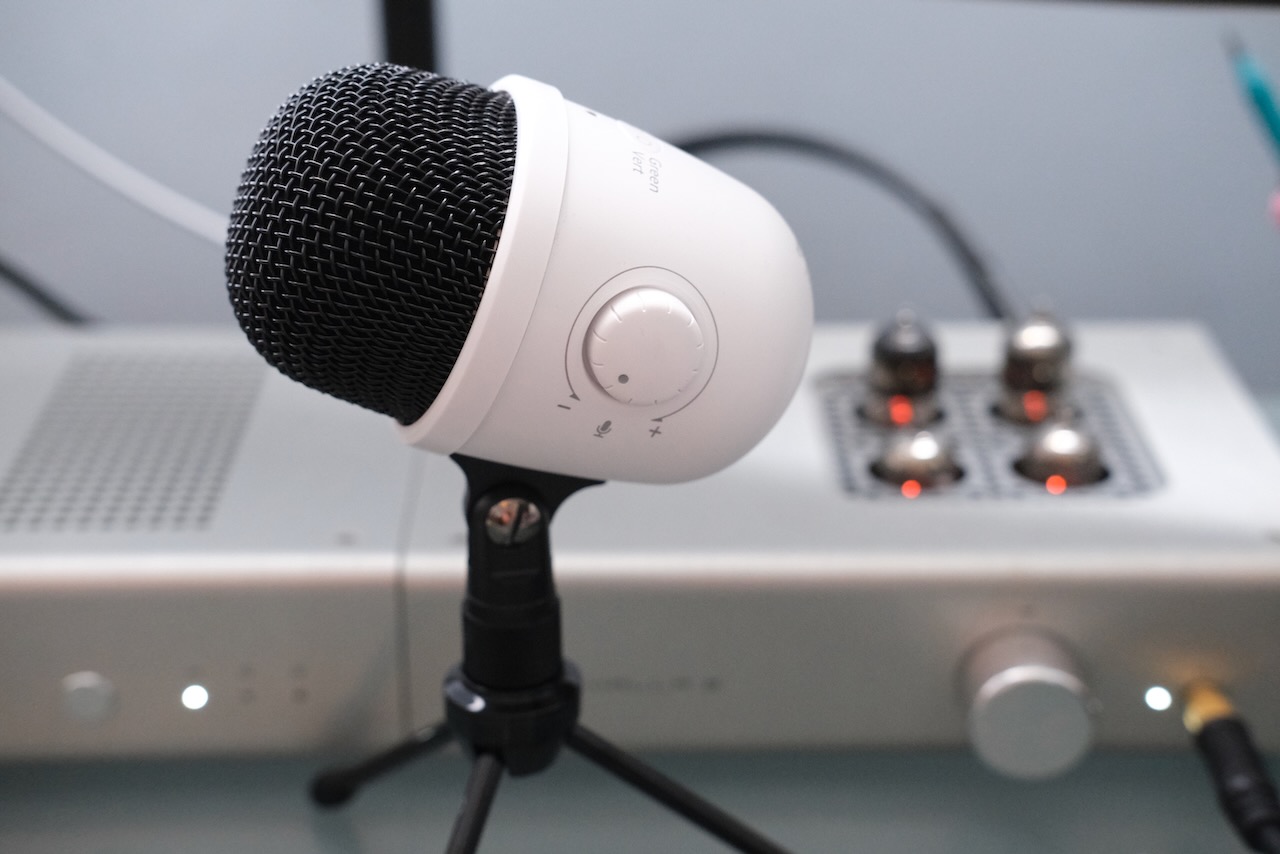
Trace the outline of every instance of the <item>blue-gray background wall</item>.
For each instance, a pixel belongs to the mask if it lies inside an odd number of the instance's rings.
[[[1280,79],[1280,11],[1022,0],[799,0],[766,4],[718,1],[440,2],[441,71],[484,84],[513,71],[555,83],[568,97],[666,136],[738,124],[768,124],[819,133],[875,152],[937,195],[975,236],[1006,286],[1071,318],[1195,317],[1209,323],[1245,377],[1260,391],[1279,392],[1280,233],[1264,214],[1278,167],[1236,89],[1223,48],[1224,35],[1237,32]],[[227,0],[177,3],[160,0],[6,0],[0,10],[0,73],[74,127],[140,169],[220,211],[228,210],[242,163],[261,125],[285,96],[317,73],[380,56],[377,3],[348,0]],[[99,318],[119,322],[227,321],[219,249],[155,220],[71,168],[0,118],[0,252]],[[862,181],[820,165],[771,155],[733,154],[715,161],[769,196],[792,223],[810,257],[820,319],[883,318],[905,303],[931,318],[968,317],[977,312],[955,269],[927,230],[898,204]],[[42,323],[28,305],[0,290],[0,323]]]

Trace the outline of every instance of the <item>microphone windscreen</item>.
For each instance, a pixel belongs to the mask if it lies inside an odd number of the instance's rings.
[[[241,179],[227,237],[226,270],[231,301],[241,326],[260,353],[285,375],[316,389],[410,424],[427,410],[449,376],[471,328],[494,259],[511,192],[516,153],[516,108],[509,94],[392,64],[345,68],[314,81],[287,101],[261,134]]]

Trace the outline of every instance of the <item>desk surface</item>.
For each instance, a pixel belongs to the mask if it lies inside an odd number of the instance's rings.
[[[1055,854],[1059,852],[1121,852],[1125,854],[1200,854],[1244,851],[1217,812],[1213,794],[1195,756],[1190,751],[1167,754],[1100,754],[1061,779],[1035,784],[1016,783],[991,774],[966,752],[699,754],[649,756],[657,766],[796,852],[875,852],[879,854]],[[343,811],[321,812],[309,805],[304,788],[317,763],[297,760],[19,764],[0,766],[0,850],[22,854],[160,854],[252,851],[276,854],[383,854],[441,851],[460,798],[468,767],[458,752],[448,752],[408,767],[366,791]],[[482,852],[720,852],[725,847],[575,756],[566,754],[543,776],[503,781],[481,848]],[[1272,420],[1280,425],[1280,399],[1263,401]]]
[[[999,779],[962,752],[929,754],[862,754],[669,755],[649,757],[664,769],[796,852],[1047,854],[1054,852],[1123,852],[1127,854],[1197,854],[1243,851],[1218,816],[1211,791],[1192,755],[1095,755],[1064,779],[1032,785]],[[13,766],[0,768],[0,850],[28,854],[153,854],[231,852],[382,854],[442,851],[466,774],[465,761],[456,753],[424,760],[367,790],[340,812],[319,812],[308,804],[303,790],[313,763],[282,761]],[[484,854],[562,852],[719,852],[727,849],[576,757],[567,755],[542,776],[503,781],[481,848]]]

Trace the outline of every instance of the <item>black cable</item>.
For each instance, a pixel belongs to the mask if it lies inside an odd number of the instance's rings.
[[[438,73],[436,44],[434,3],[429,0],[382,0],[382,17],[385,55],[387,62]]]
[[[79,325],[90,323],[91,319],[56,296],[47,288],[37,283],[30,277],[0,256],[0,277],[18,292],[41,309],[52,318],[64,324]]]
[[[1018,315],[1013,302],[995,281],[973,243],[938,203],[902,175],[870,155],[848,146],[789,131],[765,130],[734,130],[692,137],[674,144],[687,152],[698,156],[729,149],[769,148],[807,155],[839,165],[872,181],[906,204],[930,225],[954,257],[987,314],[994,319],[1011,320]]]
[[[1186,692],[1183,722],[1204,762],[1216,791],[1222,811],[1245,843],[1253,850],[1265,854],[1280,854],[1280,798],[1247,726],[1229,699],[1213,685],[1198,682]]]

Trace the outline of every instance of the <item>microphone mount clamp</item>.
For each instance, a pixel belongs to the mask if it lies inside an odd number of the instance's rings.
[[[351,799],[363,785],[456,739],[474,762],[446,851],[456,854],[475,851],[502,775],[527,776],[548,768],[565,745],[738,850],[750,854],[781,854],[785,850],[644,762],[608,742],[578,722],[582,682],[577,668],[562,656],[560,608],[553,577],[549,529],[552,518],[564,499],[600,481],[541,472],[455,454],[453,458],[467,477],[468,569],[463,615],[463,659],[443,680],[445,720],[415,733],[405,741],[359,763],[321,773],[312,781],[311,796],[318,805],[335,808]]]

